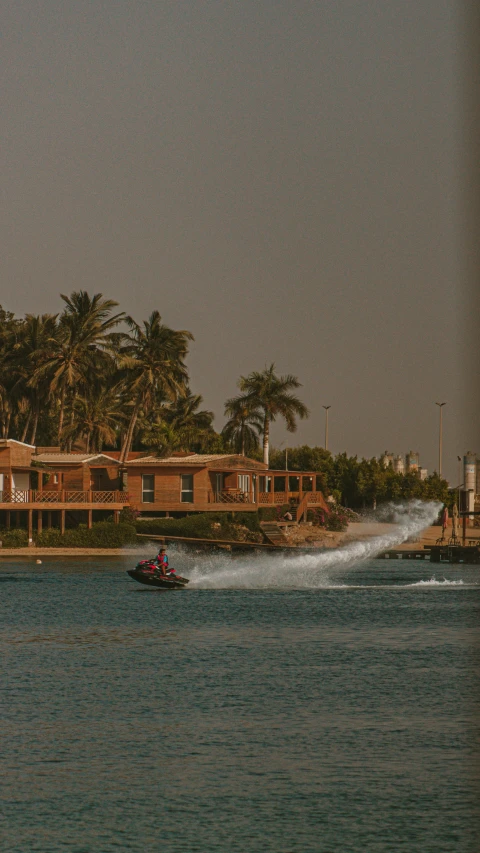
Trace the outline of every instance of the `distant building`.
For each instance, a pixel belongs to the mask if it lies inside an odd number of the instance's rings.
[[[427,468],[420,468],[420,464],[419,453],[415,451],[409,451],[405,457],[401,454],[393,454],[386,450],[380,458],[381,464],[386,468],[391,467],[396,473],[404,475],[406,473],[416,472],[421,479],[425,480],[428,475]]]
[[[478,464],[477,454],[469,451],[464,455],[463,462],[464,470],[463,487],[461,495],[461,509],[474,513],[476,501],[478,504],[479,488],[479,483],[478,470],[480,467]],[[473,519],[473,515],[470,517]]]
[[[406,468],[407,472],[419,471],[420,466],[419,459],[419,452],[408,451],[406,458]]]
[[[386,468],[391,467],[393,467],[394,457],[394,455],[386,450],[383,455],[382,454],[381,461],[382,465]]]

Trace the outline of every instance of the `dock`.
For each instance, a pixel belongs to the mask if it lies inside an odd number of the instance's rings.
[[[377,555],[377,559],[396,559],[419,560],[427,560],[433,563],[468,564],[473,565],[480,564],[480,545],[431,545],[421,548],[407,549],[395,548],[386,550],[381,552]]]

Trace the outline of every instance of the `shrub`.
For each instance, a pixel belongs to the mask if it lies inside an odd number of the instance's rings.
[[[290,504],[285,504],[280,506],[268,506],[260,507],[258,511],[258,516],[260,521],[277,521],[281,520],[286,512],[290,510]]]
[[[238,541],[245,541],[245,527],[254,540],[261,532],[257,513],[226,512],[222,513],[205,513],[193,515],[183,518],[163,518],[148,520],[138,519],[135,526],[138,533],[157,535],[174,536],[189,538],[218,539],[228,539]]]
[[[14,529],[2,529],[0,532],[0,539],[2,542],[3,547],[7,548],[28,547],[28,534],[26,530],[18,528]]]
[[[272,506],[263,506],[258,509],[258,516],[260,521],[273,521],[277,520],[276,507]]]
[[[312,523],[315,526],[324,526],[325,522],[325,513],[321,510],[307,510],[307,521]]]
[[[130,506],[125,506],[120,513],[120,523],[124,523],[132,525],[135,525],[139,514],[139,511],[135,509]]]
[[[151,520],[145,520],[139,519],[135,526],[138,533],[160,535],[176,536],[190,538],[219,538],[217,531],[213,529],[213,524],[218,521],[217,514],[213,513],[211,514],[202,514],[194,515],[183,518],[163,518]]]
[[[338,532],[342,532],[346,530],[348,526],[348,519],[342,507],[336,507],[331,510],[328,516],[324,527],[329,531]]]
[[[60,547],[107,548],[119,548],[136,542],[136,531],[133,525],[124,523],[114,524],[108,521],[94,523],[91,529],[81,524],[78,528],[66,530],[64,535],[57,529],[45,530],[35,538],[35,544],[41,547]]]
[[[253,533],[261,533],[261,528],[259,522],[259,516],[257,512],[231,512],[231,519],[234,524],[243,526]]]

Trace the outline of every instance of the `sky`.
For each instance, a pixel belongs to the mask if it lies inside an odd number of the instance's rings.
[[[466,316],[469,312],[463,203],[465,128],[460,5],[452,0],[299,0],[295,1],[134,0],[6,0],[3,7],[1,112],[2,116],[0,304],[18,314],[59,311],[59,294],[83,289],[113,298],[139,322],[158,308],[166,325],[191,331],[196,336],[189,358],[192,391],[201,394],[222,428],[224,399],[235,394],[237,378],[274,362],[279,373],[293,373],[302,383],[300,394],[312,413],[292,436],[278,423],[272,432],[275,445],[324,444],[324,405],[330,405],[330,450],[363,456],[419,451],[422,466],[438,468],[438,402],[444,402],[444,473],[456,484],[457,454],[480,449],[480,432],[468,407]]]

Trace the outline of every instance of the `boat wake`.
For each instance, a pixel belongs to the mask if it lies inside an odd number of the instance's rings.
[[[437,580],[434,576],[428,580],[421,580],[417,582],[405,585],[409,587],[430,586],[453,586],[464,585],[464,581],[462,579],[454,580],[449,580],[445,578],[442,580]]]
[[[434,522],[442,505],[437,502],[411,501],[402,505],[389,506],[396,527],[381,535],[372,537],[366,540],[353,542],[339,548],[322,550],[317,554],[262,554],[232,558],[227,564],[223,555],[202,556],[201,563],[197,556],[189,559],[185,571],[190,578],[190,588],[204,589],[319,588],[342,586],[339,576],[344,571],[375,557],[379,552],[396,546],[417,535],[425,528]]]

